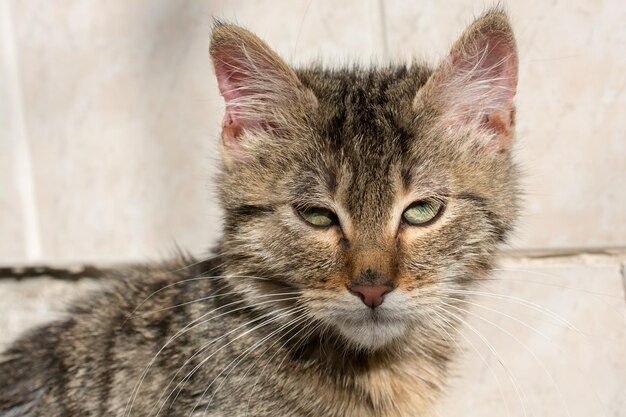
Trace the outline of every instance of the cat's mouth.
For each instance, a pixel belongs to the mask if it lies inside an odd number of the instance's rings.
[[[402,300],[398,296],[399,300],[393,300],[376,308],[369,308],[360,303],[342,303],[334,308],[332,321],[334,326],[347,341],[356,347],[367,350],[377,350],[403,336],[409,327],[408,319],[400,304]],[[349,298],[345,301],[355,301]]]
[[[389,312],[382,309],[372,309],[369,311],[367,311],[361,314],[361,317],[349,317],[344,319],[346,324],[353,325],[357,326],[365,324],[370,324],[380,326],[388,325],[398,321],[396,315],[389,314]]]

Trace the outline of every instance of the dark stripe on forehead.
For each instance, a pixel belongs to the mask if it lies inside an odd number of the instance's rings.
[[[353,174],[350,181],[346,186],[344,197],[346,201],[342,202],[355,217],[357,221],[366,221],[370,223],[379,223],[385,220],[389,214],[397,195],[401,190],[398,183],[397,172],[392,161],[381,159],[378,162],[371,160],[352,165]]]
[[[229,210],[233,217],[241,219],[246,219],[261,216],[259,215],[270,213],[274,211],[274,209],[272,206],[254,205],[241,205]]]
[[[292,204],[297,204],[306,205],[318,203],[332,199],[336,192],[338,184],[338,178],[337,178],[340,162],[322,156],[322,151],[304,164],[302,164],[296,169],[297,175],[290,179],[288,186],[289,195],[289,199]]]

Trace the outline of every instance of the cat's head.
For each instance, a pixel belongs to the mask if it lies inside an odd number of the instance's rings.
[[[434,71],[422,65],[335,69],[313,68],[292,69],[255,35],[237,26],[217,24],[213,32],[210,50],[222,96],[227,101],[221,140],[223,171],[220,178],[221,197],[225,210],[225,233],[222,244],[226,273],[252,304],[277,306],[273,299],[296,297],[309,316],[327,325],[353,347],[374,350],[401,339],[408,331],[437,332],[432,323],[454,322],[458,312],[445,307],[489,271],[497,245],[507,237],[517,212],[516,172],[510,156],[515,116],[513,102],[517,80],[517,58],[514,38],[505,14],[492,12],[475,21],[453,46],[447,58]]]

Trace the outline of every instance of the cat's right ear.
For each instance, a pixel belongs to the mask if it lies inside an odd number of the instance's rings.
[[[219,90],[225,101],[226,109],[222,124],[222,151],[226,163],[246,160],[251,156],[250,144],[246,143],[246,136],[250,134],[266,134],[278,137],[298,124],[297,120],[298,114],[304,113],[317,103],[311,92],[302,85],[294,71],[256,35],[241,27],[217,22],[213,28],[209,52],[213,63]]]

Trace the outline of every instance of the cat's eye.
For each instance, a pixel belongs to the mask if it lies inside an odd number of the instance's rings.
[[[326,228],[338,224],[338,220],[336,214],[329,210],[324,208],[318,207],[312,207],[310,208],[297,209],[297,211],[302,218],[308,223],[312,226]]]
[[[443,203],[434,199],[424,200],[413,202],[402,214],[403,220],[407,223],[414,226],[424,226],[431,223],[439,217],[443,210]]]

